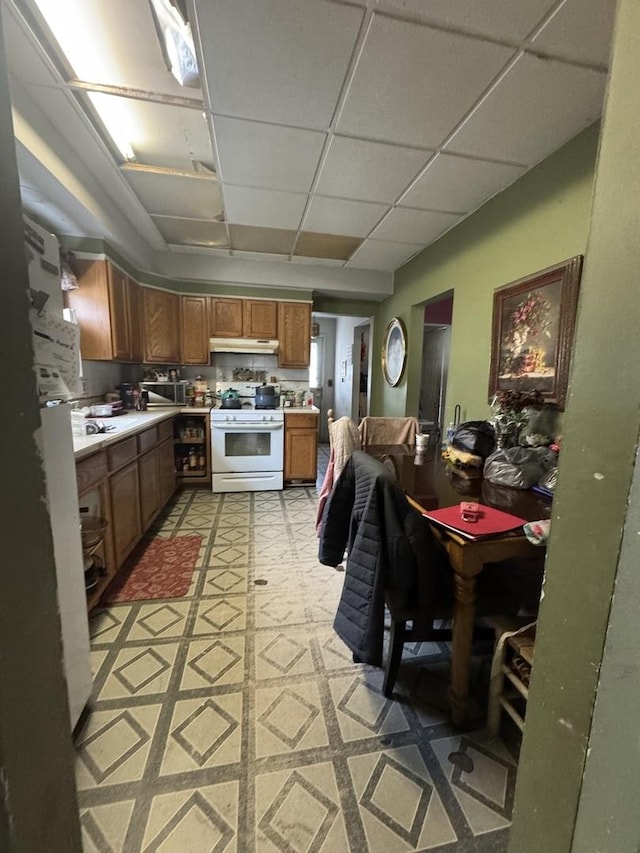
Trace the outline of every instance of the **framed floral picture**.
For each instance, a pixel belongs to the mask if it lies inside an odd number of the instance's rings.
[[[563,411],[565,405],[583,256],[576,256],[562,263],[497,289],[494,293],[489,400],[501,391],[511,390],[528,391],[536,390],[542,394],[544,402],[553,404]]]

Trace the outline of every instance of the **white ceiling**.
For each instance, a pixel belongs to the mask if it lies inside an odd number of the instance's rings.
[[[200,63],[201,89],[181,88],[165,68],[147,0],[79,0],[78,22],[103,62],[98,78],[87,79],[81,67],[64,67],[59,46],[38,18],[36,0],[2,0],[7,56],[15,104],[30,104],[50,132],[74,151],[68,166],[82,186],[93,186],[85,226],[75,210],[66,231],[96,236],[96,219],[113,238],[120,222],[122,251],[126,251],[127,234],[156,259],[182,252],[185,265],[198,252],[207,257],[257,261],[320,266],[344,286],[348,269],[392,272],[599,117],[602,106],[615,0],[209,0],[185,0]],[[85,91],[97,85],[127,87],[137,92],[102,94],[137,130],[130,139],[137,160],[126,165],[91,112]],[[36,173],[22,176],[27,195],[38,191]],[[62,194],[49,205],[53,225],[62,204]],[[55,172],[55,157],[49,156],[45,172]],[[38,159],[26,136],[19,141]],[[67,193],[80,197],[61,179]]]

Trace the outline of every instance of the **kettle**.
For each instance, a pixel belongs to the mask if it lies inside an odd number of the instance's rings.
[[[233,389],[228,389],[222,393],[222,400],[225,401],[232,400],[236,400],[239,398],[239,394],[237,390]]]

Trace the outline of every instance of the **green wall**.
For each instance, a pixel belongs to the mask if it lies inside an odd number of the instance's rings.
[[[417,414],[420,384],[423,308],[416,307],[451,290],[454,294],[453,316],[445,422],[451,421],[454,405],[461,404],[463,420],[489,416],[488,389],[493,290],[498,287],[585,251],[599,128],[597,124],[584,131],[399,270],[395,276],[394,295],[381,304],[377,317],[374,351],[380,352],[382,334],[389,320],[396,315],[404,321],[408,331],[408,361],[405,376],[399,386],[391,388],[383,381],[379,359],[374,360],[372,413],[392,416]]]

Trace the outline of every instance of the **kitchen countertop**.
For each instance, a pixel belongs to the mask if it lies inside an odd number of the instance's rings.
[[[76,461],[99,451],[105,447],[136,434],[158,423],[182,414],[209,414],[210,408],[198,408],[160,407],[145,412],[129,411],[111,418],[95,419],[93,420],[101,420],[107,425],[116,427],[109,432],[81,437],[73,437],[74,456]]]
[[[299,413],[308,414],[319,414],[320,410],[315,406],[303,406],[299,407],[294,406],[290,407],[282,407],[286,417],[287,414],[301,414]]]

